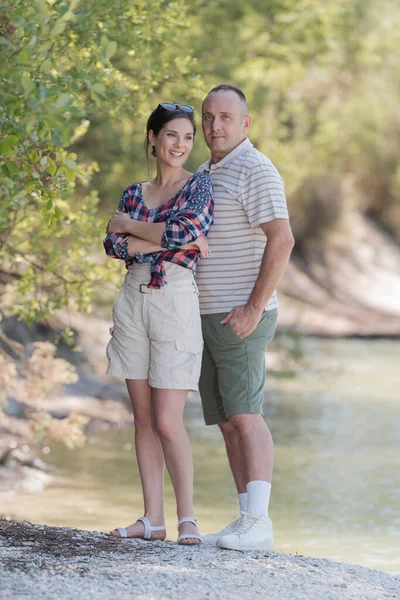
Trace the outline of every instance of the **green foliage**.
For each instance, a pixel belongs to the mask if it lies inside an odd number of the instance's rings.
[[[0,11],[1,110],[0,137],[0,167],[1,189],[0,218],[0,253],[3,270],[15,274],[15,283],[10,294],[14,311],[29,322],[50,314],[55,310],[71,305],[82,311],[89,310],[93,286],[111,280],[116,270],[105,267],[99,257],[105,224],[97,215],[98,196],[91,184],[92,176],[99,168],[95,160],[77,156],[70,148],[85,136],[96,114],[96,122],[116,123],[123,116],[131,119],[141,114],[146,99],[158,87],[171,79],[180,82],[190,77],[190,58],[174,57],[163,49],[172,36],[179,38],[187,27],[184,8],[181,2],[166,3],[152,0],[134,2],[127,0],[85,2],[78,0],[14,0],[2,3]]]
[[[195,0],[191,13],[193,35],[191,41],[194,56],[203,68],[202,73],[209,88],[221,82],[234,83],[245,91],[254,120],[250,133],[251,140],[275,162],[284,177],[288,196],[296,195],[296,204],[291,212],[306,211],[307,199],[302,203],[299,191],[310,178],[328,175],[339,179],[343,187],[345,209],[358,208],[373,216],[400,238],[400,151],[398,98],[400,90],[400,78],[398,66],[398,50],[400,42],[400,7],[392,0],[384,0],[378,4],[369,0],[338,0],[328,3],[317,0],[276,0],[267,3],[257,0],[246,2],[219,0],[213,3]],[[212,44],[203,44],[204,37],[214,40]]]
[[[147,100],[144,113],[132,119],[128,116],[105,127],[102,120],[96,118],[87,137],[73,147],[78,155],[89,156],[101,165],[108,165],[93,177],[99,192],[101,214],[109,214],[117,204],[121,191],[127,182],[148,177],[143,151],[144,119],[159,100],[188,101],[194,105],[198,115],[204,91],[222,82],[233,83],[242,87],[248,98],[253,121],[250,139],[275,162],[285,179],[288,198],[297,197],[291,212],[298,222],[302,220],[301,212],[307,211],[307,199],[302,200],[301,192],[308,181],[328,175],[342,183],[342,210],[360,209],[381,222],[395,235],[400,236],[400,155],[398,98],[400,80],[397,61],[400,33],[400,10],[394,0],[384,0],[378,5],[370,0],[335,0],[327,4],[321,0],[284,0],[240,2],[236,0],[193,0],[189,6],[184,35],[170,43],[166,52],[181,56],[193,56],[195,67],[205,82],[205,86],[194,73],[181,85],[166,81]],[[187,166],[191,170],[206,159],[207,152],[200,131]],[[331,219],[332,226],[339,221]]]
[[[89,311],[93,286],[113,281],[117,263],[105,267],[101,245],[106,217],[115,209],[122,190],[132,180],[148,177],[143,151],[144,123],[151,109],[161,100],[192,102],[198,110],[205,90],[221,82],[234,82],[245,90],[254,119],[250,135],[252,141],[276,163],[285,180],[294,219],[304,240],[310,234],[310,224],[302,219],[313,196],[306,186],[326,176],[340,182],[343,195],[335,213],[319,202],[325,232],[339,220],[338,211],[356,208],[366,211],[398,236],[400,231],[399,111],[397,107],[400,83],[397,61],[400,33],[400,11],[394,0],[383,0],[378,5],[370,0],[336,0],[327,4],[319,0],[251,0],[245,3],[234,0],[195,0],[187,7],[184,2],[128,0],[85,2],[81,0],[19,0],[3,2],[0,14],[1,107],[0,148],[1,201],[0,206],[0,252],[3,269],[16,274],[14,289],[9,292],[14,311],[27,319],[36,319],[66,305]],[[193,169],[206,158],[207,152],[199,134],[187,168]]]

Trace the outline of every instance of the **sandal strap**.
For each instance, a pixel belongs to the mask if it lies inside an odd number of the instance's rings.
[[[143,522],[145,528],[144,537],[143,539],[148,540],[150,540],[152,531],[160,531],[165,530],[165,525],[159,526],[152,526],[147,518],[147,517],[144,516],[137,519],[137,521],[139,521]]]
[[[184,517],[179,520],[177,526],[179,530],[180,525],[186,522],[188,522],[193,524],[196,526],[198,526],[198,520],[193,517]]]
[[[127,538],[127,533],[126,529],[122,527],[118,527],[116,530],[120,533],[120,537],[123,538]]]

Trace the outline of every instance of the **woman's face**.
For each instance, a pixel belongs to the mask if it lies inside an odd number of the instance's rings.
[[[149,133],[149,141],[151,145],[155,147],[156,157],[157,161],[176,168],[181,167],[188,157],[193,147],[194,137],[194,131],[192,122],[188,119],[183,117],[174,119],[166,123],[156,137],[152,129]]]

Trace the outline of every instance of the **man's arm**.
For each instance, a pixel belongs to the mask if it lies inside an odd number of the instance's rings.
[[[249,299],[245,305],[234,308],[221,323],[225,324],[229,321],[233,329],[240,337],[245,338],[256,328],[260,320],[267,302],[281,279],[289,259],[294,244],[294,240],[288,219],[278,219],[260,224],[267,238],[267,242],[261,264],[260,271]]]

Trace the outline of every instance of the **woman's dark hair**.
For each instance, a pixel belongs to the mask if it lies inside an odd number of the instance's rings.
[[[148,137],[150,131],[152,130],[156,137],[166,123],[178,118],[186,118],[192,123],[193,129],[193,137],[196,133],[196,125],[193,112],[187,112],[178,108],[175,110],[166,110],[159,105],[151,114],[147,122],[146,128],[145,151],[148,164],[149,166],[149,149],[150,143]],[[155,150],[152,146],[151,156],[155,156]]]

